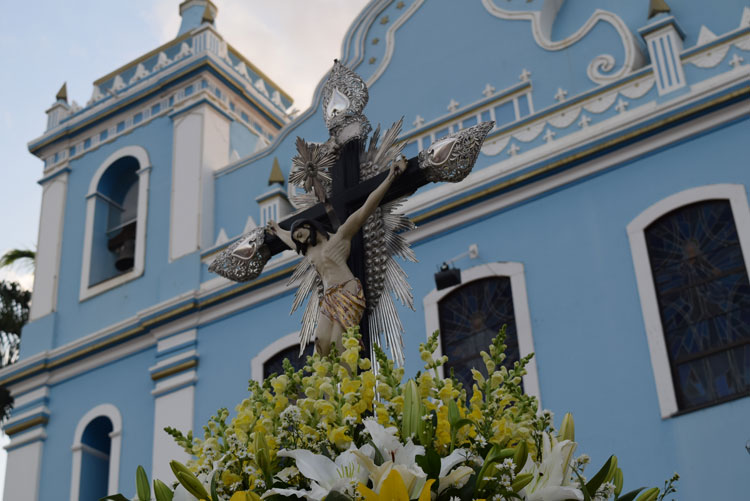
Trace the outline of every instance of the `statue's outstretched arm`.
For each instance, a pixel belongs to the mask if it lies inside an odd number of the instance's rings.
[[[275,220],[271,220],[267,223],[269,229],[272,234],[274,234],[292,250],[296,250],[296,246],[291,236],[290,232],[281,228]]]
[[[350,216],[346,220],[337,232],[341,234],[344,238],[351,239],[358,232],[369,216],[373,214],[397,176],[401,174],[406,168],[406,158],[403,155],[391,164],[389,174],[383,181],[368,197],[364,204]]]

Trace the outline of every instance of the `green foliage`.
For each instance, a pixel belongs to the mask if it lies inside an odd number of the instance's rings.
[[[0,281],[0,368],[16,362],[19,354],[21,330],[23,326],[28,320],[31,296],[31,292],[21,288],[18,283],[12,282]],[[9,414],[13,404],[13,399],[6,387],[0,387],[0,421],[6,418]]]

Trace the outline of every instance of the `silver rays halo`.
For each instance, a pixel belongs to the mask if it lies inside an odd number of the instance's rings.
[[[413,262],[417,261],[416,256],[401,233],[414,228],[412,221],[399,211],[404,198],[383,204],[368,218],[363,227],[365,253],[366,297],[371,347],[376,346],[382,347],[383,338],[396,364],[402,367],[404,362],[403,327],[397,311],[394,296],[404,305],[414,310],[413,297],[407,276],[395,256]],[[312,264],[306,257],[297,266],[288,283],[299,283],[292,307],[292,313],[309,297],[303,315],[300,336],[300,355],[312,340],[319,311],[319,303],[324,291],[322,281]],[[388,129],[380,142],[380,126],[374,131],[366,148],[364,144],[360,152],[360,179],[365,180],[387,170],[392,162],[401,154],[404,145],[396,140],[401,132],[403,118]],[[309,192],[295,198],[294,203],[303,210],[318,203],[317,197]],[[306,189],[301,179],[295,179],[296,185]]]

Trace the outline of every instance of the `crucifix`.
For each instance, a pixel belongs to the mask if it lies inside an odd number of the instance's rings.
[[[398,209],[404,198],[429,182],[459,182],[471,172],[485,138],[495,122],[484,122],[437,140],[415,157],[408,160],[400,154],[404,144],[398,141],[402,120],[389,127],[380,141],[380,126],[370,137],[371,127],[363,112],[368,100],[367,85],[357,74],[336,60],[323,90],[323,111],[330,138],[324,144],[310,144],[299,137],[289,181],[306,191],[293,200],[300,210],[283,221],[252,230],[221,252],[208,269],[234,281],[247,281],[256,278],[273,255],[291,248],[304,256],[291,277],[290,283],[299,283],[292,312],[312,294],[304,311],[300,336],[300,354],[313,338],[318,338],[315,349],[324,354],[339,341],[342,331],[359,323],[363,339],[373,360],[373,345],[380,345],[383,335],[397,365],[403,365],[402,326],[392,297],[413,309],[413,299],[406,275],[394,257],[416,261],[416,257],[401,233],[415,227]]]

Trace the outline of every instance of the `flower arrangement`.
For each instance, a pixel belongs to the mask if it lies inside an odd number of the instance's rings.
[[[369,359],[360,357],[360,336],[356,329],[346,332],[341,355],[334,350],[330,356],[312,355],[301,370],[295,371],[286,359],[283,373],[249,385],[249,395],[237,407],[232,419],[227,409],[220,409],[204,428],[203,439],[167,427],[166,431],[194,458],[183,465],[175,461],[170,464],[177,480],[174,491],[158,480],[153,481],[156,501],[231,501],[301,499],[321,501],[384,500],[452,501],[457,500],[595,501],[660,501],[673,492],[677,474],[662,488],[641,488],[623,494],[623,475],[613,455],[589,480],[583,475],[589,457],[573,455],[577,447],[572,415],[566,414],[558,431],[553,426],[553,415],[548,411],[539,412],[537,399],[522,392],[521,381],[532,354],[506,368],[505,364],[505,333],[503,329],[482,356],[488,377],[473,369],[474,384],[470,392],[453,377],[439,376],[448,357],[434,357],[438,342],[437,332],[419,347],[425,370],[403,383],[404,369],[395,367],[381,350],[376,349],[377,373]],[[146,474],[140,467],[137,476],[137,501],[152,499]],[[123,495],[103,499],[128,501]]]

